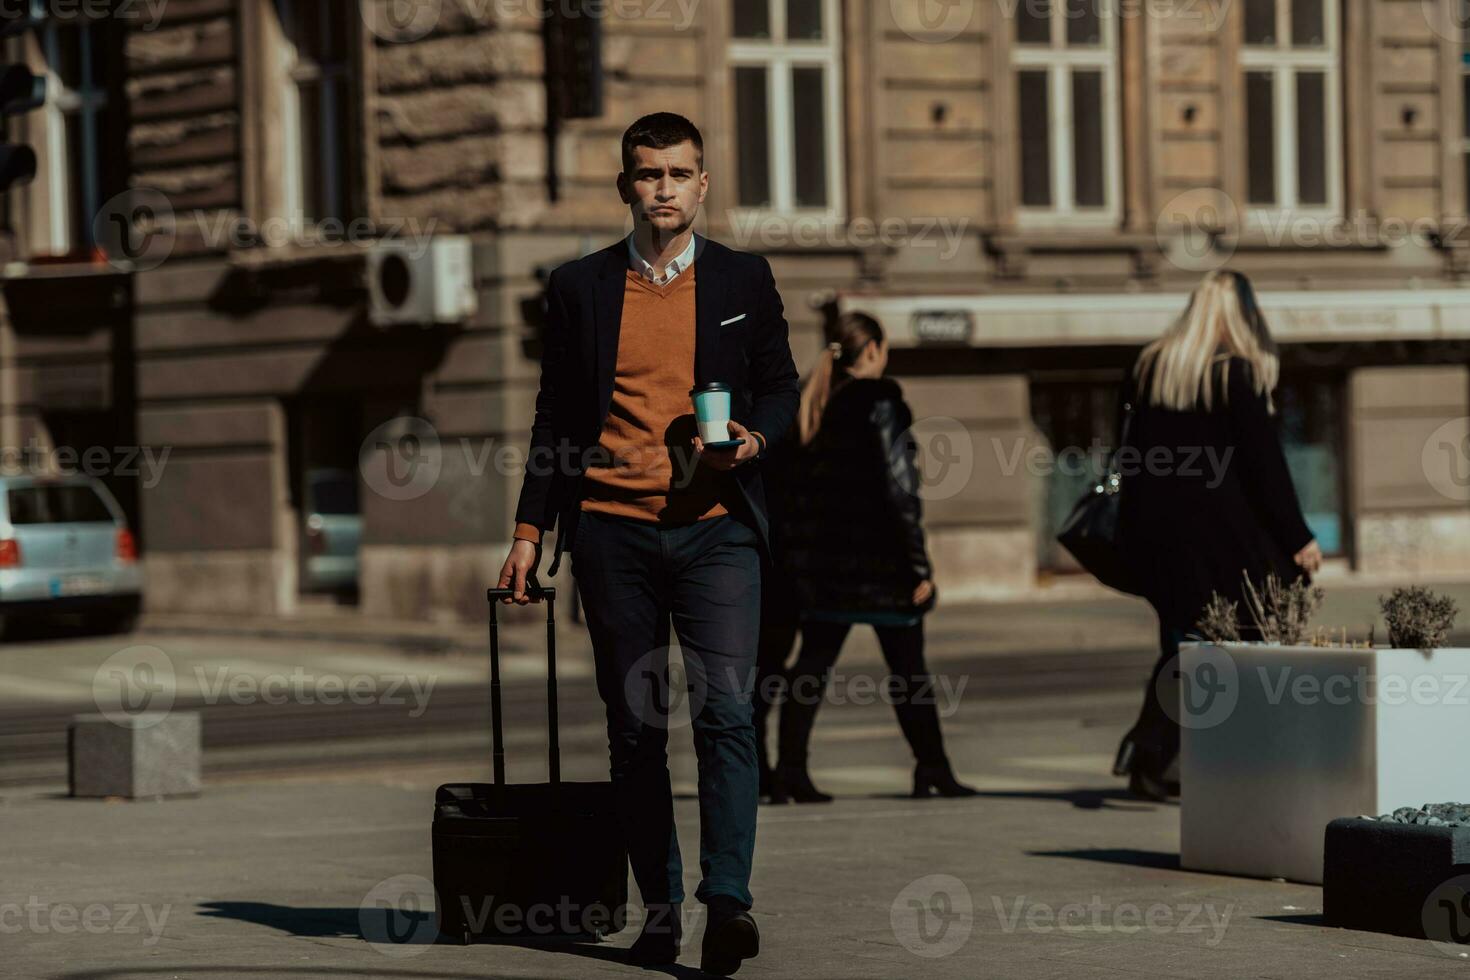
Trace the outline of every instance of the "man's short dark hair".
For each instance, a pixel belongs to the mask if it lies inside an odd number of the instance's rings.
[[[689,119],[675,113],[659,112],[643,116],[630,125],[623,135],[621,147],[623,172],[627,175],[634,167],[634,147],[643,146],[661,149],[678,145],[686,141],[692,142],[695,147],[699,169],[703,169],[703,144],[700,131]]]

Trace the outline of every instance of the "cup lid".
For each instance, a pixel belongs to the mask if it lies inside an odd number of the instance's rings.
[[[704,393],[719,392],[729,392],[730,388],[727,383],[718,381],[711,381],[691,388],[689,394],[693,396]]]

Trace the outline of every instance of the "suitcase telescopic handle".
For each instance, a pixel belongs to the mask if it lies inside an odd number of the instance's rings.
[[[547,640],[548,662],[547,683],[550,784],[554,787],[560,783],[560,756],[559,752],[554,610],[556,587],[541,587],[532,576],[528,581],[526,591],[531,598],[545,601],[547,608]],[[491,681],[492,737],[494,783],[502,786],[505,781],[501,689],[499,662],[497,607],[500,600],[512,596],[515,591],[511,588],[488,588]]]

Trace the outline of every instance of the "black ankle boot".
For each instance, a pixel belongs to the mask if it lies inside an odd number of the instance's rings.
[[[679,955],[682,938],[681,904],[655,903],[647,906],[645,919],[640,934],[628,951],[627,960],[630,964],[645,967],[656,967],[675,963]]]
[[[798,803],[827,803],[833,800],[832,796],[822,792],[815,787],[805,766],[778,765],[772,773],[770,788],[770,799],[773,804]]]
[[[954,775],[949,761],[938,763],[916,765],[914,776],[914,786],[912,796],[916,798],[925,798],[934,795],[942,797],[968,797],[978,795],[979,791],[958,781]]]
[[[707,906],[708,917],[702,944],[700,970],[718,976],[728,976],[737,972],[743,960],[756,956],[759,951],[759,932],[755,922],[743,905],[728,896],[718,895],[711,898]]]

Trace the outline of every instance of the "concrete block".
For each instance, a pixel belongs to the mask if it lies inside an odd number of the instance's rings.
[[[1462,897],[1470,885],[1470,827],[1413,825],[1358,818],[1341,818],[1327,825],[1324,848],[1323,915],[1327,925],[1458,943],[1470,941]]]
[[[99,714],[75,715],[68,728],[70,796],[76,797],[117,797],[137,798],[199,794],[201,787],[201,721],[198,712],[181,711],[177,712],[145,712],[126,717]]]

